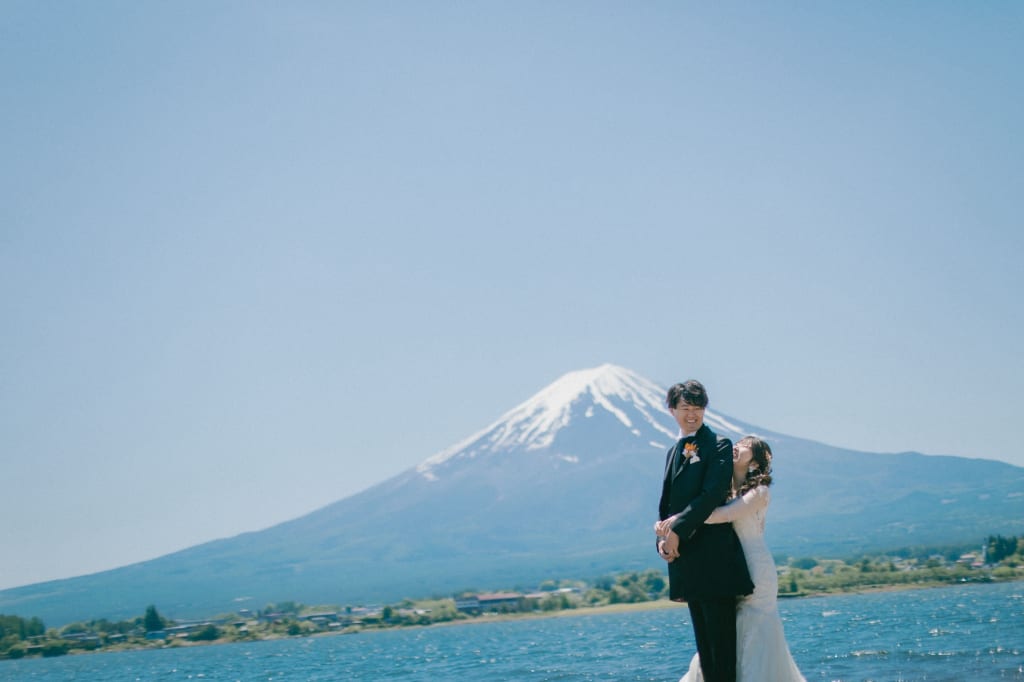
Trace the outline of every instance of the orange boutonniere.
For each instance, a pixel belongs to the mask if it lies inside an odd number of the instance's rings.
[[[699,462],[698,449],[696,444],[692,442],[684,444],[684,448],[683,455],[685,459],[694,463]]]

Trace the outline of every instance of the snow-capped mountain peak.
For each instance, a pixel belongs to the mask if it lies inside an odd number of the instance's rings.
[[[433,471],[440,465],[454,458],[475,457],[486,452],[539,450],[551,446],[557,435],[575,419],[589,419],[602,410],[609,414],[636,437],[648,439],[645,445],[661,449],[678,437],[678,428],[664,406],[665,389],[627,369],[611,364],[605,364],[598,367],[567,373],[527,400],[506,413],[491,425],[426,460],[416,468],[418,472],[428,478],[435,478]]]
[[[515,444],[532,449],[543,447],[549,444],[559,429],[567,425],[573,406],[582,398],[589,398],[595,406],[602,408],[611,413],[627,428],[635,426],[626,412],[615,405],[615,401],[631,404],[644,412],[650,411],[663,412],[662,402],[664,391],[656,385],[624,368],[609,364],[604,364],[596,368],[576,371],[568,373],[507,414],[502,419],[511,419],[521,430],[520,437]]]

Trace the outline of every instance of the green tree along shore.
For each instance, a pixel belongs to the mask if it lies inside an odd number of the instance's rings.
[[[415,600],[379,606],[312,607],[292,602],[271,604],[258,611],[243,610],[195,622],[176,622],[162,616],[154,604],[146,607],[142,616],[126,621],[93,620],[47,629],[40,619],[0,615],[0,660],[32,656],[48,657],[89,651],[173,647],[203,643],[245,641],[309,635],[326,632],[354,633],[362,630],[491,619],[499,614],[536,615],[560,611],[665,600],[668,588],[664,570],[654,569],[601,577],[593,581],[549,580],[530,593],[512,592],[481,594],[471,590],[449,597]],[[779,566],[779,597],[794,597],[849,591],[1024,579],[1024,538],[992,536],[980,548],[963,546],[911,548],[883,555],[862,556],[852,559],[790,558]]]

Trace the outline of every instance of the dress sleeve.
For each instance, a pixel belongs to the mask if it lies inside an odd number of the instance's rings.
[[[709,524],[716,523],[729,523],[765,508],[769,501],[769,492],[767,486],[758,486],[726,504],[718,507],[713,511],[705,522]]]

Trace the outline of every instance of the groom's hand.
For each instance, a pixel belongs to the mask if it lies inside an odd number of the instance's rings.
[[[660,556],[669,563],[679,557],[679,538],[677,534],[670,530],[664,539],[660,542],[658,547]]]

